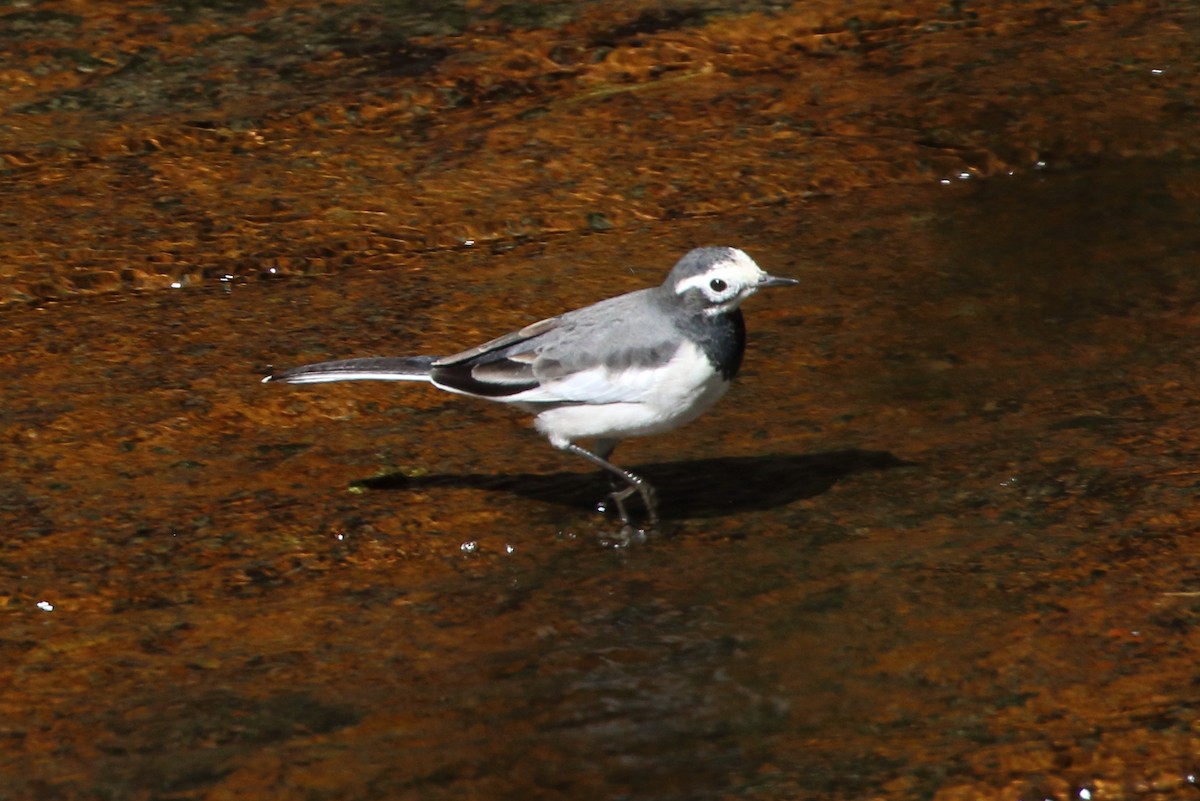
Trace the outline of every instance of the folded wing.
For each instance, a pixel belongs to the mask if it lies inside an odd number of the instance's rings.
[[[479,346],[432,362],[431,375],[434,384],[445,389],[515,403],[547,404],[644,402],[657,385],[654,369],[668,363],[680,345],[679,336],[656,315],[635,314],[629,310],[647,310],[644,305],[628,303],[628,295],[560,316],[543,320]]]

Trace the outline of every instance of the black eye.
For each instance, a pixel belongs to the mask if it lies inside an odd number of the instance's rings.
[[[714,291],[719,293],[727,289],[727,284],[724,280],[717,278],[719,279],[713,279],[710,283],[710,288]]]

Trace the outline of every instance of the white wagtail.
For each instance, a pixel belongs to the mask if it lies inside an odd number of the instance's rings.
[[[746,332],[739,304],[761,288],[797,284],[797,279],[768,276],[743,250],[727,247],[707,247],[692,250],[676,263],[661,286],[634,291],[531,324],[514,332],[451,356],[374,357],[329,361],[288,369],[262,379],[298,384],[358,380],[424,381],[449,392],[512,404],[535,415],[534,425],[557,448],[572,452],[607,470],[625,484],[609,495],[625,525],[631,522],[623,501],[639,492],[652,525],[658,521],[653,488],[645,480],[607,461],[620,439],[669,431],[697,418],[723,396],[742,361]],[[595,443],[594,451],[582,448],[574,441],[591,438]]]

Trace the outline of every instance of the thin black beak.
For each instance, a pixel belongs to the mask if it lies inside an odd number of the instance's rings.
[[[766,275],[758,281],[758,288],[764,288],[776,286],[786,286],[795,285],[800,283],[799,279],[772,276]]]

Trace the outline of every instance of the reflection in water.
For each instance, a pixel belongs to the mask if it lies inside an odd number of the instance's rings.
[[[751,457],[729,457],[639,465],[629,468],[658,486],[664,519],[732,516],[751,510],[768,510],[827,492],[837,481],[857,473],[906,466],[905,462],[886,452],[843,451],[808,455],[767,455]],[[542,502],[586,508],[604,493],[603,477],[593,474],[476,474],[454,475],[429,473],[416,476],[394,473],[356,481],[353,485],[373,489],[423,490],[439,487],[455,487],[514,493]]]

